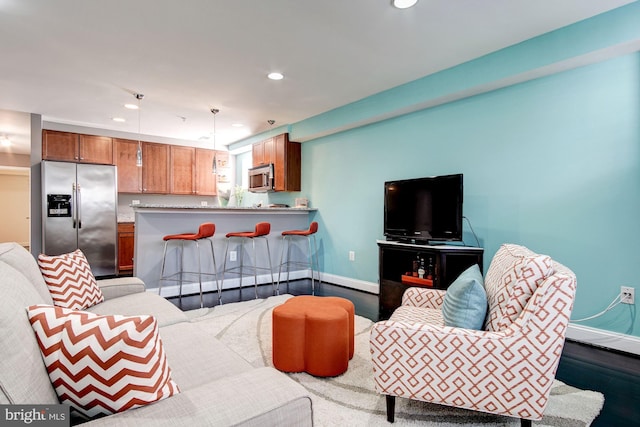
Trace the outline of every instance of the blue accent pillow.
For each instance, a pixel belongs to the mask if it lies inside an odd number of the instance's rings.
[[[447,290],[444,299],[442,309],[442,313],[445,325],[448,326],[479,330],[483,329],[488,304],[482,276],[478,265],[473,265],[463,272],[459,276],[450,286]]]

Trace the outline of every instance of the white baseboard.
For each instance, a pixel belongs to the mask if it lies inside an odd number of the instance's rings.
[[[615,350],[623,351],[631,354],[640,355],[640,338],[634,336],[612,332],[576,324],[570,323],[567,330],[566,338],[575,341]]]
[[[161,295],[166,298],[179,296],[179,284],[172,280],[169,284],[163,283],[161,290]],[[240,279],[236,274],[234,277],[226,278],[222,284],[222,290],[238,288],[240,285]],[[195,294],[199,294],[199,285],[196,281],[195,282],[183,283],[183,295]],[[290,271],[290,280],[310,278],[310,270]],[[217,286],[214,280],[207,280],[202,282],[203,292],[217,292]],[[258,285],[272,283],[270,274],[261,274],[257,276]],[[254,287],[254,280],[252,276],[244,276],[242,280],[242,288]],[[158,293],[158,287],[154,288],[147,288],[146,291],[149,292]],[[281,278],[281,284],[285,282],[286,276],[283,274]],[[273,279],[277,282],[278,278],[277,273],[273,275]],[[219,281],[223,278],[219,275]]]
[[[375,294],[379,294],[379,284],[371,282],[335,275],[326,273],[322,273],[321,276],[323,282],[330,283],[358,290]]]

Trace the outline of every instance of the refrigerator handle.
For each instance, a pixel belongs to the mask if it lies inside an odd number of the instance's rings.
[[[77,207],[76,198],[76,184],[72,182],[72,192],[71,196],[72,196],[71,204],[72,224],[72,225],[75,230],[76,226],[77,218],[76,211]]]
[[[77,215],[78,229],[82,229],[82,217],[81,212],[82,214],[81,205],[81,187],[79,183],[77,185]]]

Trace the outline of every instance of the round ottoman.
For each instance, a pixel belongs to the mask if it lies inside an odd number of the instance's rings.
[[[275,369],[286,372],[306,372],[314,376],[325,377],[340,375],[347,370],[349,360],[353,357],[354,347],[354,304],[347,299],[335,297],[297,296],[288,300],[283,304],[274,308],[272,315],[273,324],[272,328],[273,362]]]

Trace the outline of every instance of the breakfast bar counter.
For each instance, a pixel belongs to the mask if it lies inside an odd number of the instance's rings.
[[[134,274],[145,282],[148,291],[157,291],[163,255],[164,242],[163,237],[170,234],[196,233],[200,225],[205,222],[214,223],[216,227],[213,242],[219,279],[223,279],[221,273],[223,266],[226,240],[225,235],[230,232],[245,231],[253,231],[257,222],[270,222],[271,232],[268,238],[274,275],[276,281],[281,254],[281,232],[285,230],[308,228],[311,221],[310,216],[318,210],[308,208],[252,207],[169,206],[165,205],[149,204],[133,206],[135,218]],[[213,273],[213,262],[208,244],[200,244],[202,272]],[[197,271],[197,262],[195,245],[185,245],[185,263],[192,262],[191,266],[184,266],[191,271]],[[177,269],[177,245],[172,245],[168,251],[166,268],[168,272]],[[178,296],[178,287],[176,283],[162,282],[162,296]],[[238,275],[229,275],[224,282],[224,289],[237,287],[239,283]],[[184,283],[183,294],[195,293],[199,292],[197,283]],[[306,247],[301,250],[293,247],[292,258],[304,261],[306,257]],[[203,291],[213,291],[217,289],[214,280],[203,281]],[[308,277],[307,271],[296,271],[291,274],[291,279]],[[258,277],[258,283],[268,283],[271,279],[267,273]],[[238,252],[236,261],[227,260],[227,267],[239,265],[240,253]],[[253,277],[244,277],[243,286],[253,286]],[[267,262],[266,258],[257,260],[262,266]],[[230,246],[230,251],[238,251],[239,247]]]

